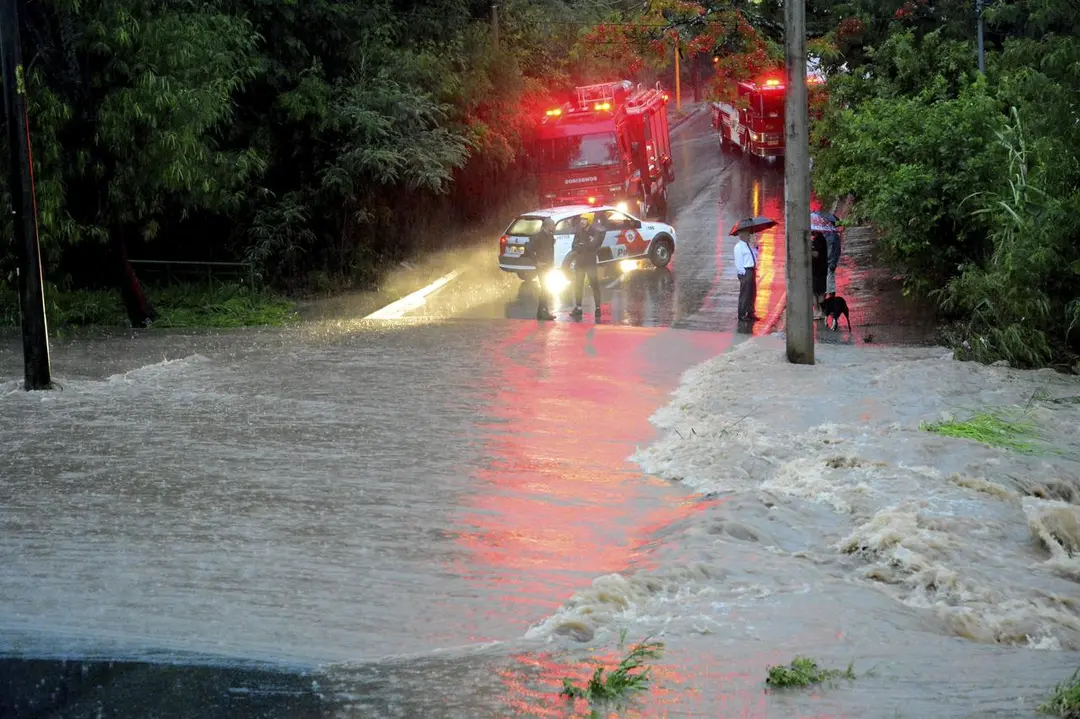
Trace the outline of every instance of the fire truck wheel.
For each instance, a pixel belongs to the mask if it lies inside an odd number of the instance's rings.
[[[671,260],[673,252],[673,243],[670,237],[664,234],[660,234],[653,242],[649,253],[649,259],[655,268],[659,269],[663,269],[667,267]]]

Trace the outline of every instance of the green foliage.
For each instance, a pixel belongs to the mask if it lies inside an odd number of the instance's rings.
[[[914,96],[872,96],[852,108],[833,107],[815,131],[815,142],[821,145],[815,160],[815,179],[818,192],[828,196],[856,195],[858,213],[872,221],[882,233],[882,241],[891,256],[907,274],[908,288],[924,294],[943,285],[955,272],[959,264],[982,253],[985,227],[971,219],[971,208],[964,203],[973,190],[992,187],[998,166],[1005,161],[1005,151],[992,141],[1000,122],[996,102],[978,81],[960,89],[959,95],[951,98],[947,81],[940,76]]]
[[[174,285],[149,289],[154,295],[159,316],[152,326],[163,328],[232,328],[246,326],[282,326],[295,320],[296,312],[291,302],[268,291],[251,289],[241,284],[218,284],[213,286],[199,285]],[[46,288],[46,310],[50,331],[56,332],[79,327],[120,327],[127,325],[127,317],[118,292],[114,290],[64,290],[51,285]],[[0,282],[0,326],[18,326],[20,321],[17,289]]]
[[[154,293],[159,316],[153,323],[154,328],[233,328],[247,326],[283,326],[295,320],[297,316],[292,302],[266,291],[252,290],[245,285],[229,284],[210,287],[186,286],[171,286]]]
[[[647,688],[650,682],[649,668],[640,671],[648,661],[659,659],[662,655],[664,645],[659,642],[644,641],[635,645],[618,664],[615,668],[606,674],[603,666],[597,666],[594,672],[585,686],[578,686],[568,678],[563,678],[563,687],[559,695],[572,699],[584,699],[593,704],[601,704],[623,698],[632,693],[641,691]],[[625,639],[625,630],[620,641],[620,649]]]
[[[857,73],[835,75],[829,83],[832,105],[814,129],[816,189],[823,196],[855,195],[857,215],[879,228],[883,246],[905,275],[907,290],[931,297],[955,326],[947,335],[959,358],[988,362],[1004,360],[1017,367],[1038,367],[1073,358],[1080,345],[1080,160],[1075,150],[1080,143],[1080,37],[1075,10],[1061,0],[1025,1],[994,5],[988,12],[987,76],[977,75],[974,51],[958,7],[919,4],[922,20],[904,13],[875,48],[866,44],[879,29],[867,29],[861,38],[864,64]],[[926,18],[940,21],[932,31]]]
[[[1076,263],[1080,262],[1080,250],[1073,239],[1080,235],[1080,193],[1063,200],[1042,190],[1043,178],[1029,170],[1033,149],[1028,147],[1015,108],[1011,125],[999,134],[1000,142],[1008,151],[1010,177],[1007,192],[991,192],[978,212],[989,216],[993,251],[985,262],[965,267],[941,295],[944,309],[969,318],[958,339],[959,356],[987,362],[1003,359],[1018,367],[1039,367],[1054,359],[1053,340],[1062,345],[1075,325],[1078,283]]]
[[[1061,718],[1062,719],[1080,719],[1080,670],[1076,670],[1070,679],[1059,684],[1050,698],[1038,707],[1039,713]]]
[[[839,670],[822,668],[811,658],[796,656],[789,665],[779,665],[767,667],[767,673],[766,684],[773,687],[806,687],[840,678],[856,679],[852,664],[845,670]]]
[[[920,429],[945,436],[968,439],[989,445],[1012,450],[1021,453],[1032,453],[1036,446],[1029,440],[1035,436],[1034,425],[1022,419],[1011,420],[996,412],[985,411],[977,413],[965,420],[921,424]]]

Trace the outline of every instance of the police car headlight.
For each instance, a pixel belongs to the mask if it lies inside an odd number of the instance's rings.
[[[638,261],[634,260],[622,260],[619,264],[619,269],[621,273],[625,274],[633,271],[638,268]]]
[[[569,286],[570,282],[565,273],[560,268],[554,268],[547,271],[541,279],[545,290],[553,294],[557,294]]]
[[[624,213],[628,212],[629,208],[627,202],[620,202],[615,205],[617,210]]]

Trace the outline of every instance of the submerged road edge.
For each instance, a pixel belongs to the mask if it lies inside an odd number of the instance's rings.
[[[454,270],[426,286],[403,297],[364,317],[365,320],[376,320],[399,319],[407,313],[423,306],[429,297],[443,288],[463,273],[464,269],[459,269]]]

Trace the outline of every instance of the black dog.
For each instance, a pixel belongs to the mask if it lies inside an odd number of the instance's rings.
[[[833,325],[830,329],[839,330],[839,319],[841,315],[846,319],[849,332],[851,328],[848,305],[843,297],[835,296],[826,298],[821,303],[822,309],[825,315],[826,327],[829,327],[829,323],[830,317],[833,321]]]

